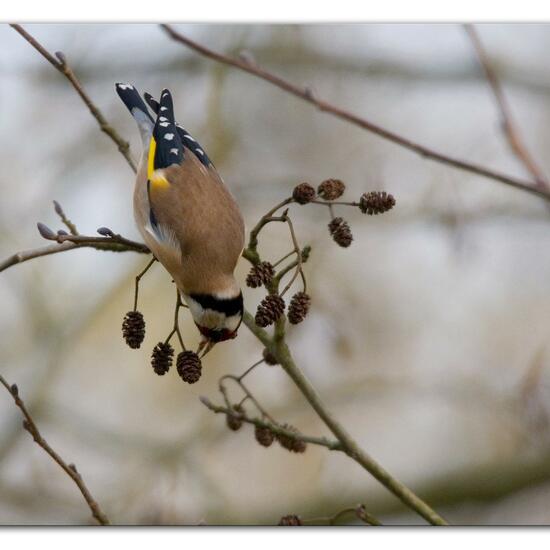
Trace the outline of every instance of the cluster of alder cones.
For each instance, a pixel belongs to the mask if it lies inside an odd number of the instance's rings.
[[[318,186],[317,191],[308,183],[302,183],[294,188],[292,197],[298,203],[304,205],[320,198],[324,201],[329,203],[338,199],[344,194],[346,186],[340,179],[327,179]],[[372,191],[363,193],[358,202],[350,203],[344,203],[350,206],[357,206],[363,214],[374,215],[382,214],[393,208],[396,203],[394,196],[383,191]],[[349,225],[347,221],[341,217],[334,217],[331,221],[328,226],[330,234],[335,242],[340,246],[346,248],[350,246],[353,240],[353,236]]]
[[[255,321],[258,326],[264,328],[274,323],[284,314],[286,307],[284,299],[277,294],[268,294],[261,302],[258,307],[255,317]],[[251,268],[245,282],[249,287],[256,288],[263,285],[269,288],[275,273],[272,264],[266,261],[262,261]],[[303,290],[294,294],[291,299],[288,309],[288,319],[291,324],[297,324],[303,321],[309,311],[311,300],[310,296]]]
[[[134,310],[127,313],[124,318],[122,326],[123,337],[130,348],[136,349],[140,348],[145,336],[145,323],[144,318],[141,312]],[[202,366],[201,361],[197,353],[189,350],[184,350],[177,355],[176,362],[177,371],[182,380],[190,384],[196,383],[200,379],[202,372]],[[154,347],[151,358],[151,364],[155,373],[162,376],[168,372],[173,363],[174,349],[169,342],[160,342]]]
[[[299,453],[304,453],[307,448],[307,444],[303,440],[283,434],[275,433],[267,426],[255,426],[254,434],[257,442],[262,446],[267,448],[271,446],[275,440],[285,449],[290,452]],[[226,415],[226,423],[228,428],[233,431],[239,431],[243,424],[242,416],[245,412],[241,405],[233,405],[232,409],[232,413]],[[298,436],[301,434],[296,428],[285,423],[281,428]]]

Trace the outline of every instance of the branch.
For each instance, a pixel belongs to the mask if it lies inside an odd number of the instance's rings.
[[[373,526],[382,526],[382,523],[377,518],[367,511],[364,504],[360,504],[355,507],[348,507],[328,517],[310,518],[301,520],[303,525],[331,525],[329,526],[337,525],[339,520],[344,516],[354,512],[355,517],[364,523]]]
[[[331,441],[323,437],[315,437],[309,436],[286,429],[280,425],[257,418],[253,418],[243,414],[238,414],[233,410],[226,407],[215,405],[207,398],[201,395],[200,400],[205,406],[215,413],[220,414],[237,416],[238,419],[244,422],[260,428],[268,428],[273,434],[283,436],[291,439],[325,447],[331,450],[342,450],[341,444],[337,441]]]
[[[18,24],[9,25],[15,30],[33,47],[56,69],[66,77],[87,107],[92,115],[96,120],[101,130],[111,138],[134,172],[137,170],[136,165],[130,153],[129,143],[121,137],[118,133],[107,121],[98,107],[93,102],[87,94],[71,68],[66,61],[65,55],[61,52],[56,52],[55,57],[48,52],[37,40]]]
[[[56,240],[59,244],[50,245],[25,251],[18,252],[12,255],[0,263],[0,272],[5,270],[14,265],[19,264],[38,257],[59,253],[74,249],[87,247],[105,251],[120,252],[130,251],[147,254],[151,252],[147,246],[141,243],[130,240],[115,234],[111,237],[98,237],[78,235],[57,235],[52,240]]]
[[[282,340],[275,347],[275,355],[284,370],[291,378],[318,415],[342,445],[344,452],[359,464],[384,486],[404,503],[433,525],[447,525],[447,522],[428,505],[403,484],[396,479],[362,449],[346,430],[326,408],[316,390],[295,363],[287,346]]]
[[[518,130],[513,120],[510,109],[499,80],[494,70],[484,49],[475,27],[471,24],[466,24],[465,29],[469,36],[493,94],[500,114],[503,131],[512,151],[533,177],[536,185],[541,190],[546,191],[550,188],[547,178],[532,157],[523,143]]]
[[[77,470],[74,464],[67,464],[47,442],[42,436],[39,430],[20,397],[16,384],[10,386],[0,374],[0,382],[12,396],[16,405],[24,416],[23,427],[33,438],[36,443],[57,463],[74,482],[82,494],[93,516],[100,525],[111,525],[109,520],[92,496],[84,482],[81,475]]]
[[[284,370],[290,377],[318,415],[340,443],[344,452],[358,463],[405,504],[434,525],[447,525],[446,521],[404,485],[395,479],[366,453],[358,445],[351,436],[326,408],[316,391],[295,363],[288,348],[282,339],[273,341],[267,332],[256,325],[254,317],[246,310],[243,317],[243,322],[248,328],[276,358]]]
[[[170,25],[162,24],[161,28],[174,40],[188,47],[201,55],[214,60],[237,68],[264,80],[293,95],[315,106],[320,110],[331,114],[379,136],[384,139],[418,154],[423,157],[499,182],[539,197],[550,202],[550,193],[544,189],[534,186],[529,182],[517,179],[482,166],[449,156],[422,145],[379,126],[349,111],[345,110],[317,97],[312,94],[311,90],[296,85],[244,59],[229,57],[214,51],[190,39],[173,29]]]

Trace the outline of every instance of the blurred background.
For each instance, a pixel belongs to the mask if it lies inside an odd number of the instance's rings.
[[[200,141],[241,204],[248,227],[303,180],[317,185],[330,176],[346,181],[349,201],[370,190],[387,190],[397,198],[397,206],[385,216],[372,217],[337,209],[350,222],[355,239],[350,249],[341,249],[329,238],[327,211],[319,206],[293,207],[299,240],[314,247],[306,270],[313,302],[307,321],[291,329],[289,340],[298,362],[330,408],[372,456],[455,524],[545,524],[550,522],[550,292],[550,213],[541,199],[419,157],[326,114],[256,78],[207,60],[173,42],[156,25],[36,24],[24,26],[52,52],[62,50],[87,91],[138,156],[141,145],[135,124],[114,92],[114,81],[127,81],[155,95],[166,86],[174,93],[177,119]],[[150,351],[171,329],[174,290],[169,277],[158,264],[141,282],[140,306],[148,327],[141,350],[129,350],[121,336],[122,317],[132,306],[134,276],[148,263],[146,257],[84,249],[33,260],[0,273],[0,374],[16,383],[44,436],[67,461],[75,463],[99,503],[115,524],[276,524],[282,515],[327,516],[361,501],[386,524],[422,523],[345,455],[310,446],[303,456],[257,445],[249,425],[235,433],[197,400],[202,394],[218,402],[217,379],[227,373],[238,374],[261,356],[262,347],[245,328],[236,340],[216,347],[207,359],[200,383],[188,387],[173,370],[160,378],[150,368]],[[528,177],[501,135],[497,110],[465,30],[458,24],[241,25],[185,25],[176,28],[209,47],[232,55],[247,50],[261,66],[311,89],[320,97],[437,150],[520,177]],[[132,213],[132,172],[109,138],[103,134],[67,81],[11,28],[0,26],[0,191],[0,257],[45,244],[36,231],[36,221],[61,229],[51,203],[56,198],[83,234],[93,234],[100,225],[140,241]],[[21,428],[21,418],[7,392],[0,393],[0,523],[5,524],[91,524],[90,512],[73,484]],[[546,173],[550,174],[550,80],[548,68],[550,25],[479,25],[477,29],[502,83],[527,146]],[[311,435],[330,435],[281,369],[262,365],[247,380],[260,401],[279,419]],[[289,249],[285,228],[270,228],[261,240],[264,257],[275,260]],[[245,288],[245,304],[253,311],[263,292]],[[196,329],[183,314],[185,339],[197,342]],[[249,266],[242,260],[237,273],[243,283]]]

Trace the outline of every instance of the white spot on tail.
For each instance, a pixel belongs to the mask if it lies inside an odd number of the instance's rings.
[[[171,150],[170,148],[170,153],[177,155],[179,152],[178,148],[172,148]]]
[[[129,89],[133,89],[135,88],[131,85],[127,84],[119,84],[118,87],[123,90]]]
[[[166,127],[170,125],[170,123],[168,122],[162,122],[158,124],[160,125],[158,126]]]
[[[165,117],[161,116],[158,120],[162,122],[167,121],[169,120]]]
[[[160,111],[165,111],[169,109],[165,106],[161,106],[163,107],[160,107]]]
[[[172,133],[168,133],[164,135],[164,139],[169,140],[167,141],[171,141],[174,137],[174,134]]]

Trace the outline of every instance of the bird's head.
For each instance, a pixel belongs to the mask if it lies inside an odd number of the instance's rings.
[[[183,297],[189,308],[198,329],[205,338],[212,343],[216,343],[235,338],[243,316],[243,297],[239,288],[237,294],[233,293],[226,294],[222,293],[218,294],[184,294]]]

